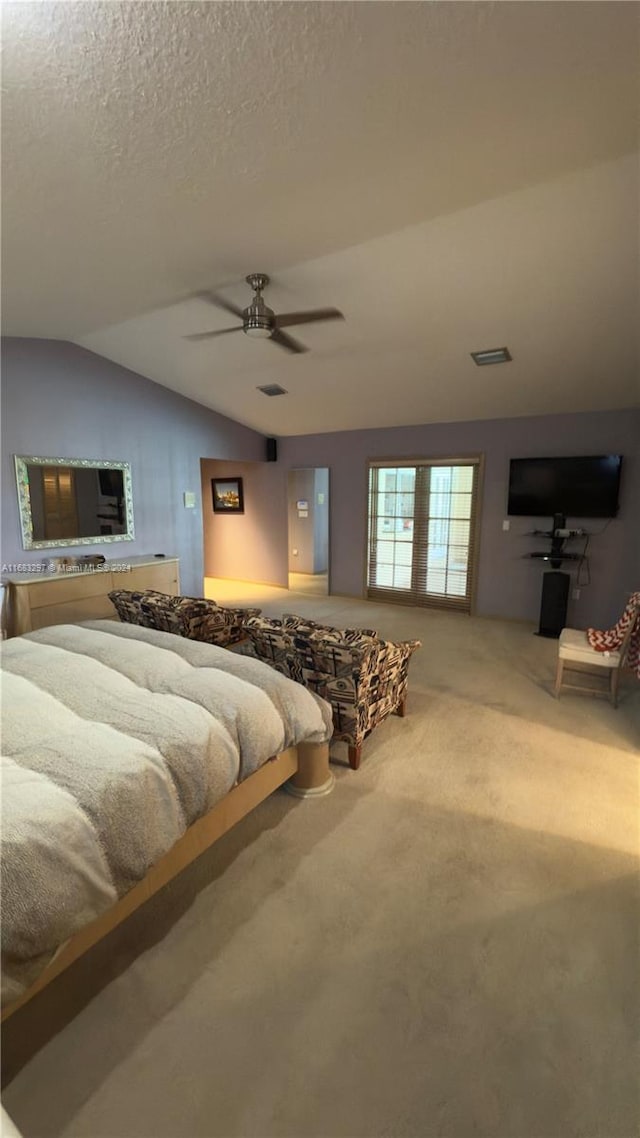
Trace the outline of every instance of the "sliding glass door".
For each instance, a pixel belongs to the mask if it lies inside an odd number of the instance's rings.
[[[471,459],[442,460],[392,464],[369,464],[368,563],[367,595],[373,599],[451,608],[469,612],[473,598],[480,457]]]

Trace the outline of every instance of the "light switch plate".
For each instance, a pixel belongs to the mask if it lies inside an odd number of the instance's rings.
[[[190,509],[195,508],[196,504],[196,496],[195,492],[184,492],[184,504],[185,508]]]
[[[504,519],[502,523],[502,530],[507,533],[510,529],[510,520],[508,519]]]

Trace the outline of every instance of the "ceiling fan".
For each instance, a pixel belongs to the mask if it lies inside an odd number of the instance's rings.
[[[187,335],[183,338],[192,341],[198,341],[241,330],[251,337],[262,338],[270,338],[273,343],[293,353],[303,353],[309,349],[282,330],[293,325],[345,318],[336,308],[327,308],[289,313],[277,315],[267,306],[262,296],[262,291],[269,283],[269,276],[263,273],[253,273],[246,276],[246,281],[255,292],[252,301],[245,309],[241,309],[215,292],[207,292],[196,294],[200,297],[238,317],[243,323],[229,328]]]

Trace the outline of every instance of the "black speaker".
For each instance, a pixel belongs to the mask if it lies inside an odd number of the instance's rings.
[[[550,638],[559,638],[561,631],[565,627],[570,580],[569,574],[561,572],[545,572],[543,576],[542,595],[541,599],[539,635]]]
[[[266,437],[266,462],[277,462],[277,439],[272,437]]]

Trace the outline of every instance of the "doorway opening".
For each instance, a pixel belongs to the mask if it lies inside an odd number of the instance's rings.
[[[291,469],[288,474],[288,554],[289,590],[314,595],[329,595],[329,471],[327,467]]]
[[[482,469],[482,456],[468,458],[369,463],[368,576],[367,596],[372,599],[457,610],[468,613],[472,612],[477,566],[480,485]]]

